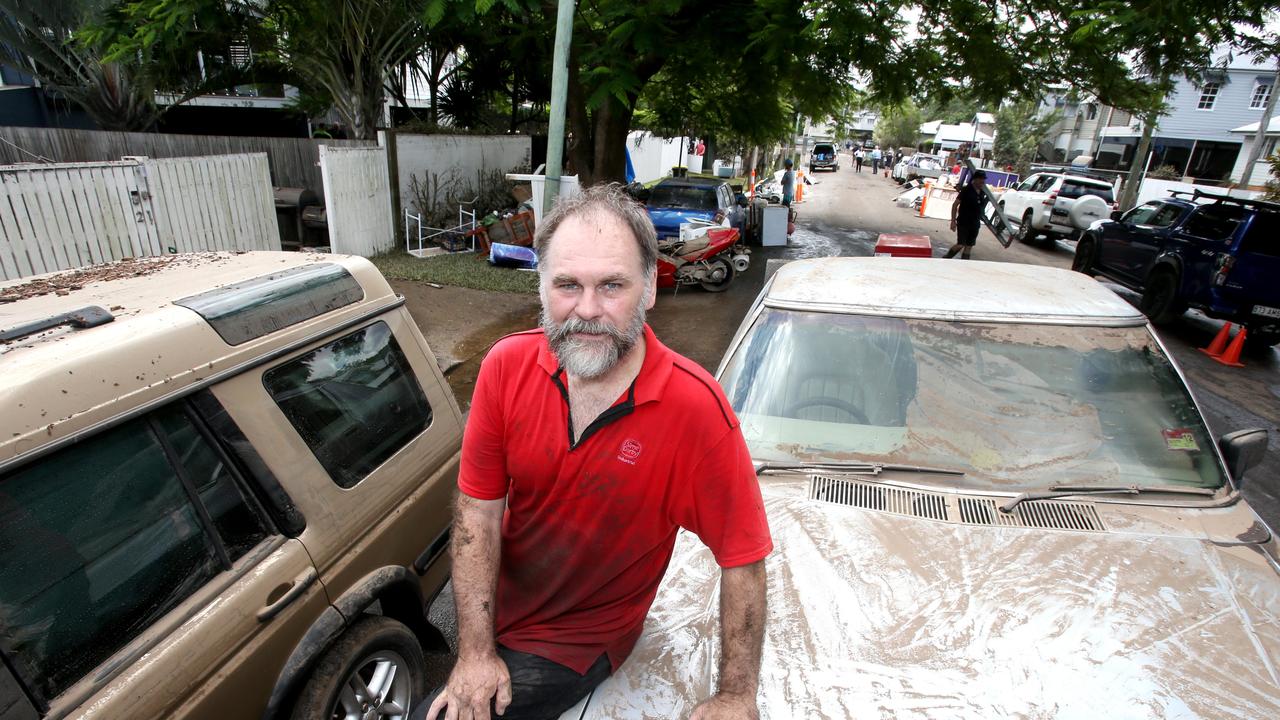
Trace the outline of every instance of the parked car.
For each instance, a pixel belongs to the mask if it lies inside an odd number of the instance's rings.
[[[326,254],[250,252],[144,258],[0,284],[0,403],[5,408],[0,445],[0,711],[4,718],[324,718],[398,715],[426,693],[423,647],[445,650],[444,637],[425,620],[424,608],[446,582],[451,500],[460,452],[462,416],[429,348],[397,295],[368,260]]]
[[[946,171],[943,164],[944,160],[942,156],[922,153],[917,153],[903,159],[902,169],[897,177],[902,181],[907,182],[917,179],[932,178],[939,178]],[[895,167],[895,173],[899,172]]]
[[[681,223],[710,222],[742,230],[745,217],[745,198],[737,198],[727,181],[696,178],[666,178],[653,187],[646,202],[648,213],[653,222],[660,240],[669,237],[678,236]]]
[[[1256,347],[1270,347],[1280,341],[1280,229],[1280,203],[1244,200],[1199,192],[1189,198],[1171,197],[1150,201],[1127,212],[1117,220],[1098,223],[1084,234],[1077,246],[1072,268],[1090,275],[1102,275],[1142,294],[1141,309],[1157,324],[1172,322],[1191,306],[1210,316],[1242,324],[1248,329],[1247,342]],[[1212,200],[1202,205],[1197,200]]]
[[[1271,669],[1280,651],[1280,583],[1275,537],[1238,493],[1243,476],[1265,449],[1266,430],[1244,431],[1214,440],[1176,365],[1142,315],[1102,285],[1066,270],[1009,263],[951,263],[930,258],[839,258],[790,262],[776,272],[743,322],[718,371],[756,464],[776,550],[768,559],[769,603],[758,698],[761,718],[977,717],[1279,717],[1280,685]],[[687,717],[691,707],[714,691],[720,639],[716,560],[695,536],[683,531],[634,653],[569,719]]]
[[[815,172],[821,169],[839,171],[839,165],[838,154],[835,145],[831,143],[816,143],[811,154],[809,163],[811,172]]]
[[[757,183],[754,189],[754,193],[757,197],[761,197],[771,203],[781,203],[782,199],[782,190],[780,180],[771,177]]]
[[[906,167],[913,155],[900,155],[891,168],[891,178],[900,183],[904,183],[907,181],[906,174]]]
[[[1094,220],[1104,218],[1116,208],[1112,184],[1103,179],[1053,172],[1043,172],[1032,175],[1017,186],[1006,190],[1001,196],[998,206],[1008,219],[1018,227],[1017,238],[1023,242],[1029,242],[1042,235],[1050,239],[1057,237],[1074,238]],[[1073,220],[1072,211],[1077,204],[1081,205]]]

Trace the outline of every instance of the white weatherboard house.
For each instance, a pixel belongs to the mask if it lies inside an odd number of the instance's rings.
[[[1245,151],[1241,153],[1233,177],[1241,178],[1241,185],[1260,186],[1265,184],[1270,178],[1270,165],[1268,159],[1277,153],[1280,139],[1280,116],[1273,116],[1270,120],[1266,131],[1262,150],[1249,176],[1245,177],[1244,166],[1248,159],[1249,150],[1260,124],[1260,120],[1234,129],[1230,132],[1240,135],[1243,139]]]
[[[1277,66],[1272,62],[1261,64],[1249,58],[1221,56],[1199,81],[1181,76],[1167,100],[1169,110],[1159,118],[1153,135],[1151,169],[1166,165],[1171,166],[1187,180],[1233,182],[1240,178],[1253,139],[1238,130],[1260,121],[1274,81]],[[1128,169],[1142,133],[1141,121],[1120,110],[1109,109],[1106,125],[1102,128],[1096,167]]]

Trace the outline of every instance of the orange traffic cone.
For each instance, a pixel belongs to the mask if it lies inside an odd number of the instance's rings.
[[[1209,345],[1205,348],[1199,350],[1212,357],[1217,357],[1222,355],[1226,348],[1230,339],[1232,323],[1226,322]]]
[[[1239,360],[1242,353],[1247,333],[1247,329],[1242,326],[1224,353],[1218,356],[1210,356],[1216,361],[1222,364],[1234,367],[1243,367],[1244,365]]]

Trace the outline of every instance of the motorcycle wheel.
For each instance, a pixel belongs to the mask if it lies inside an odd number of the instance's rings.
[[[712,269],[723,268],[725,273],[722,279],[718,281],[701,281],[700,284],[703,289],[709,292],[722,292],[727,290],[734,277],[735,273],[732,263],[722,257],[717,257],[709,263]]]

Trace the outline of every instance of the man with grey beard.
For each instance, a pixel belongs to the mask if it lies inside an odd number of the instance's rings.
[[[722,651],[718,689],[692,712],[695,720],[758,718],[756,696],[765,613],[765,559],[772,544],[752,461],[731,408],[717,383],[699,366],[662,346],[644,320],[655,300],[657,247],[654,229],[644,209],[614,186],[595,187],[559,203],[536,231],[543,328],[506,337],[495,344],[481,366],[463,443],[451,550],[459,635],[458,663],[424,715],[431,720],[488,720],[493,713],[507,720],[555,720],[622,664],[637,642],[681,527],[696,533],[720,563]]]

